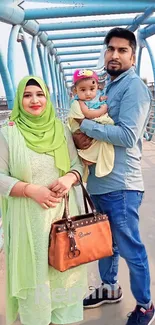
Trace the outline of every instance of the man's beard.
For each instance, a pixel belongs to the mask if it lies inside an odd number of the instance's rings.
[[[106,70],[109,75],[113,77],[117,77],[121,74],[125,72],[127,70],[121,69],[116,70],[112,69],[108,69],[108,67]]]

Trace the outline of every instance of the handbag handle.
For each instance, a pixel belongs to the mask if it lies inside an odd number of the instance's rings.
[[[83,198],[85,211],[86,215],[89,211],[89,206],[91,210],[91,212],[95,215],[97,213],[94,205],[88,193],[83,184],[81,175],[80,174],[77,170],[72,170],[68,173],[73,173],[77,178],[77,173],[78,173],[80,180],[78,180],[80,185],[82,189]],[[68,197],[67,193],[64,197],[65,202],[65,206],[64,210],[63,219],[67,219],[67,220],[70,224],[71,220],[71,218],[69,212]]]
[[[77,246],[76,244],[75,237],[76,230],[75,227],[72,222],[72,219],[69,213],[69,201],[67,193],[64,198],[65,200],[65,204],[63,218],[65,219],[65,223],[67,228],[67,232],[69,240],[70,246],[70,250],[68,254],[69,258],[77,257],[80,255],[80,251]],[[88,207],[88,203],[94,216],[94,218],[96,218],[97,212],[93,203],[88,193],[83,184],[81,176],[79,172],[75,170],[71,170],[70,173],[73,173],[77,178],[82,189],[83,198],[84,202],[85,210],[86,215],[89,212]],[[80,179],[78,179],[77,174],[78,172],[79,178]]]

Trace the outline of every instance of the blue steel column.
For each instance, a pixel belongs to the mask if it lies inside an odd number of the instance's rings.
[[[40,62],[42,72],[43,78],[45,81],[46,83],[46,74],[44,62],[42,50],[42,47],[40,43],[38,42],[37,48]]]
[[[148,51],[150,58],[152,66],[153,73],[154,79],[154,83],[155,81],[155,60],[154,55],[151,48],[146,39],[148,37],[152,36],[155,31],[155,25],[151,25],[153,26],[149,26],[143,29],[141,29],[138,31],[138,35],[137,35],[139,46],[143,48],[144,47],[146,47]]]
[[[68,112],[70,106],[69,103],[69,95],[68,90],[66,76],[64,82],[65,92],[66,104],[66,108]]]
[[[0,48],[0,72],[2,79],[6,95],[7,100],[8,108],[11,109],[13,108],[14,96],[15,95],[12,82],[9,71],[5,62]]]
[[[50,55],[49,53],[48,58],[48,60],[50,72],[52,83],[53,92],[54,106],[56,107],[58,106],[57,99],[57,84],[55,72],[54,61],[54,55]]]
[[[33,36],[31,47],[31,55],[34,69],[35,76],[37,73],[37,68],[36,64],[37,60],[37,48],[38,36],[36,35],[37,36]]]
[[[32,60],[30,55],[27,42],[25,34],[23,30],[22,31],[23,37],[23,41],[21,42],[25,57],[28,69],[30,75],[34,75],[35,73]]]
[[[67,112],[69,109],[69,96],[68,91],[66,77],[64,83],[65,92],[66,106]]]
[[[65,106],[66,112],[68,109],[68,102],[67,98],[66,85],[66,79],[64,75],[63,76],[63,86],[64,96]]]
[[[154,84],[155,82],[155,60],[154,55],[149,44],[148,44],[147,40],[144,40],[144,42],[149,54],[152,66],[153,73],[154,79]]]
[[[62,101],[61,92],[60,77],[59,64],[57,59],[59,58],[56,58],[56,62],[55,67],[56,77],[58,88],[58,92],[57,96],[58,102],[58,107],[62,108]]]
[[[10,33],[8,45],[7,58],[7,62],[8,68],[11,78],[14,90],[16,90],[15,75],[15,60],[16,62],[15,55],[15,46],[17,41],[18,33],[21,27],[20,25],[16,25],[14,26],[13,26]]]
[[[64,110],[65,108],[65,102],[64,91],[63,78],[63,74],[61,68],[62,67],[59,67],[60,75],[60,80],[61,92],[62,106]]]
[[[137,62],[137,66],[136,71],[139,76],[140,76],[140,69],[141,63],[142,51],[142,47],[139,47],[138,57]]]
[[[48,45],[44,46],[44,59],[45,73],[45,79],[46,77],[45,81],[48,87],[49,87],[50,83],[49,82],[49,77],[48,62],[48,46],[46,46]]]
[[[62,78],[63,92],[64,106],[65,110],[67,110],[67,105],[66,94],[66,90],[64,76],[63,71],[62,74]]]

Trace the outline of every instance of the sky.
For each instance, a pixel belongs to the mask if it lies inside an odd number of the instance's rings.
[[[17,42],[15,48],[15,60],[14,64],[15,74],[16,83],[17,85],[21,78],[28,74],[28,72],[21,44]],[[12,26],[8,24],[0,22],[0,29],[1,33],[0,40],[0,49],[3,56],[5,63],[7,60],[7,51],[9,36],[11,29]],[[151,64],[149,56],[147,51],[144,47],[143,51],[140,74],[141,78],[146,79],[147,79],[147,82],[153,82],[153,76]],[[155,52],[155,35],[147,39],[148,42],[153,51],[154,54]],[[5,96],[5,92],[2,81],[1,76],[0,77],[0,96]],[[37,74],[42,77],[42,74],[39,62],[39,58],[37,56],[37,63],[36,61],[37,69]],[[26,35],[30,52],[31,50],[31,39],[32,39],[31,35],[27,34]],[[125,18],[125,15],[115,15],[115,19],[116,17],[117,16]],[[57,17],[57,20],[52,20],[53,22],[57,21],[58,23],[59,19]],[[44,22],[49,22],[51,21],[46,19]],[[102,28],[102,30],[109,30],[106,28]],[[112,16],[108,16],[109,19],[112,19]],[[43,23],[43,21],[39,20],[38,21],[42,23]],[[84,18],[82,18],[80,16],[79,20]],[[88,17],[88,19],[93,19],[89,17]],[[128,14],[128,18],[129,16],[131,14]],[[101,49],[101,46],[98,47]],[[52,89],[52,85],[50,85],[51,87]],[[62,21],[62,17],[61,20],[59,21]],[[144,26],[143,24],[142,29]],[[76,20],[76,18],[73,19]]]

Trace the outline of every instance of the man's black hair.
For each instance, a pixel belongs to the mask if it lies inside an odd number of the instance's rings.
[[[112,38],[114,37],[123,38],[129,41],[130,46],[132,49],[134,55],[136,51],[137,42],[136,44],[136,39],[134,33],[129,30],[128,30],[124,28],[117,27],[112,29],[107,33],[107,34],[104,40],[104,44],[108,46],[109,43],[111,39]]]

